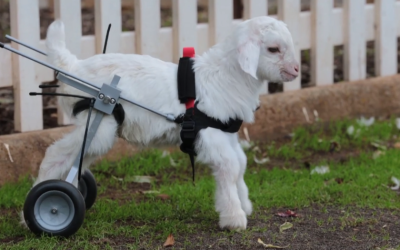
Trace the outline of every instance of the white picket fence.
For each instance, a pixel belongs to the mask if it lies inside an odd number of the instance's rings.
[[[375,0],[375,4],[366,4],[365,0],[343,0],[343,8],[333,8],[333,0],[311,0],[311,11],[300,12],[300,0],[279,0],[278,13],[276,17],[286,22],[293,35],[298,59],[300,58],[300,50],[311,49],[311,75],[313,85],[333,85],[333,47],[337,45],[345,45],[344,64],[345,80],[357,80],[366,78],[366,41],[375,40],[376,76],[397,74],[397,39],[400,35],[400,1],[392,0]],[[121,0],[95,0],[95,36],[81,36],[81,0],[54,0],[55,17],[63,20],[66,26],[68,48],[82,59],[101,52],[108,23],[113,23],[106,52],[136,53],[152,55],[163,60],[177,62],[183,46],[194,46],[197,54],[201,54],[214,44],[222,40],[235,24],[242,20],[233,20],[233,0],[208,0],[209,23],[197,24],[197,0],[172,0],[173,14],[173,27],[160,28],[160,0],[134,0],[135,22],[135,32],[121,32]],[[29,91],[38,91],[38,86],[41,82],[54,80],[53,71],[4,50],[0,50],[0,87],[14,86],[15,104],[15,130],[22,131],[39,130],[43,128],[42,109],[42,99],[28,96]],[[11,35],[44,51],[44,41],[39,37],[39,0],[10,0],[11,22]],[[267,14],[267,0],[244,0],[244,19]],[[284,85],[284,91],[301,89],[300,78]],[[18,45],[12,44],[16,48],[45,61],[44,57]],[[59,113],[59,124],[67,124],[68,120],[64,115]]]

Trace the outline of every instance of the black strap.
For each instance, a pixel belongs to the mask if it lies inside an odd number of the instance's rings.
[[[199,131],[205,128],[210,127],[221,130],[222,131],[230,133],[234,133],[238,132],[243,122],[242,120],[238,119],[232,119],[231,117],[227,123],[223,123],[222,121],[212,118],[208,116],[197,108],[197,104],[196,102],[194,109],[194,120],[196,124],[196,130]]]
[[[194,142],[196,138],[197,134],[195,123],[193,119],[194,110],[195,109],[191,108],[186,110],[185,114],[177,118],[176,122],[181,124],[181,128],[180,136],[182,141],[182,142],[180,146],[181,151],[188,154],[189,155],[192,168],[192,177],[193,183],[195,180],[195,163],[194,158],[196,154],[194,147]]]
[[[79,113],[89,108],[91,104],[91,99],[84,99],[75,103],[73,110],[73,116],[75,116]],[[123,107],[120,103],[117,103],[114,108],[113,113],[113,115],[119,126],[121,126],[125,118],[125,113]]]
[[[234,133],[238,132],[243,122],[242,120],[236,119],[230,119],[226,124],[216,119],[212,118],[208,116],[197,108],[197,102],[194,107],[186,110],[185,114],[178,117],[175,121],[181,125],[181,130],[180,135],[182,142],[180,146],[181,151],[188,154],[190,158],[193,174],[193,183],[195,179],[195,168],[194,157],[197,155],[194,147],[194,143],[200,130],[210,127],[218,129],[222,131],[230,133]]]
[[[195,87],[195,74],[193,68],[193,62],[192,58],[188,57],[182,57],[179,61],[177,76],[178,88],[178,97],[181,103],[185,103],[190,99],[194,99],[196,98]]]

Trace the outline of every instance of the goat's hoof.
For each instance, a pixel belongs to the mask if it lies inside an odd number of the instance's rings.
[[[251,201],[248,199],[244,200],[246,201],[241,202],[241,206],[247,216],[250,216],[252,212],[252,210],[253,210]]]
[[[241,210],[236,213],[232,214],[233,213],[227,214],[221,214],[220,217],[219,225],[221,228],[228,229],[234,231],[241,231],[246,229],[247,224],[247,220],[246,215],[244,211],[240,209]]]

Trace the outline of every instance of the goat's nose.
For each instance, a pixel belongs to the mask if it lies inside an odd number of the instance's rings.
[[[297,65],[294,66],[294,71],[298,73],[299,71],[299,66]]]

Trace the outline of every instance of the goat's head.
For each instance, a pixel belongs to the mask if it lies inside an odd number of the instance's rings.
[[[299,63],[296,61],[292,37],[285,23],[270,17],[265,16],[258,17],[245,21],[238,26],[234,33],[238,54],[238,62],[242,70],[256,79],[263,80],[267,80],[273,82],[286,82],[294,80],[298,75],[299,67]]]

